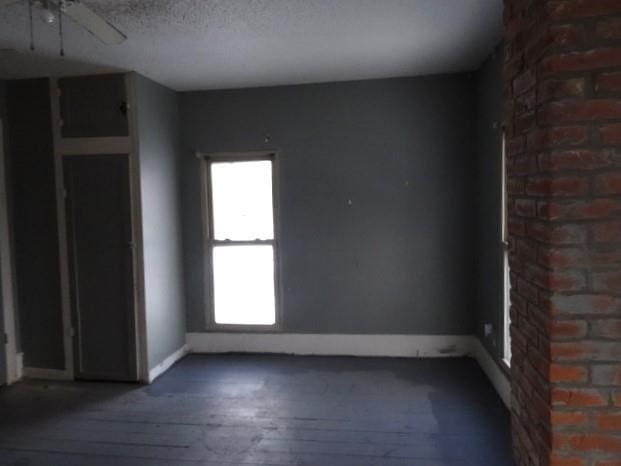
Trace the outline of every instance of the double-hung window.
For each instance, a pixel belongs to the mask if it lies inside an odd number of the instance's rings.
[[[252,154],[220,154],[205,157],[205,186],[207,217],[207,238],[208,256],[207,265],[210,270],[212,303],[210,317],[211,324],[218,326],[275,326],[277,317],[276,280],[277,274],[274,193],[274,153]]]

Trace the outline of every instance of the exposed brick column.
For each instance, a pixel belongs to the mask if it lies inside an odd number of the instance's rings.
[[[505,0],[506,65],[505,70],[506,129],[508,166],[510,258],[512,291],[512,422],[516,465],[521,466],[621,466],[621,0]]]

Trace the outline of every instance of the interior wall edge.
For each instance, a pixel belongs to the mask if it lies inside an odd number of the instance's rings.
[[[160,376],[169,370],[176,362],[180,360],[184,357],[189,353],[189,348],[187,344],[184,345],[167,357],[160,363],[153,368],[149,370],[148,383],[152,383]]]

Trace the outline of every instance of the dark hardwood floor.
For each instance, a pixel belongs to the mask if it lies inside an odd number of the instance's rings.
[[[511,466],[508,412],[475,362],[470,359],[408,359],[274,356],[270,355],[191,355],[150,386],[107,383],[27,381],[0,390],[0,466],[93,466],[234,465],[409,466]]]

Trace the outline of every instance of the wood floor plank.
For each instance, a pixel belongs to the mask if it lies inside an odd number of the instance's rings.
[[[424,360],[411,359],[298,357],[266,355],[194,355],[186,358],[151,386],[97,383],[26,381],[0,391],[0,466],[77,465],[151,466],[182,465],[198,466],[231,465],[407,466],[511,466],[508,412],[476,364],[468,359]]]

